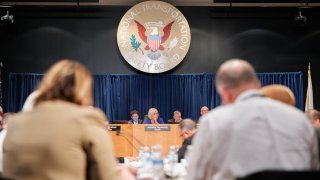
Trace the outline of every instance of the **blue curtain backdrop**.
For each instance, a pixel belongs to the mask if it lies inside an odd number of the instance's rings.
[[[106,113],[110,120],[122,120],[129,119],[131,110],[136,109],[140,112],[141,117],[146,114],[150,107],[154,107],[158,109],[161,117],[166,120],[172,118],[172,112],[176,110],[180,110],[184,118],[188,117],[197,120],[200,112],[200,108],[205,105],[212,109],[220,104],[220,99],[214,86],[214,80],[215,76],[212,74],[194,74],[172,75],[119,75],[108,74],[104,75],[94,75],[94,100],[95,106],[100,108]],[[20,111],[26,98],[38,85],[43,75],[39,74],[24,74],[10,73],[9,78],[9,87],[8,110],[12,112]],[[301,72],[290,72],[288,73],[259,73],[257,74],[263,85],[274,84],[282,84],[288,86],[295,94],[297,101],[297,107],[303,110],[303,80]]]
[[[8,102],[8,112],[17,112],[21,110],[25,101],[29,94],[31,94],[36,87],[37,87],[40,82],[43,75],[41,74],[34,74],[14,73],[15,74],[10,73],[9,75]]]

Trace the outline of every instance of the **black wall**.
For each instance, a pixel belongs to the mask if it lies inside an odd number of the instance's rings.
[[[302,9],[302,15],[306,16],[308,20],[306,25],[301,27],[294,21],[294,17],[299,11],[295,8],[225,8],[203,7],[177,7],[185,15],[191,28],[192,37],[190,50],[182,64],[167,73],[172,74],[210,72],[214,74],[220,64],[227,59],[236,57],[249,60],[254,66],[258,72],[276,72],[303,71],[306,80],[308,62],[311,62],[313,79],[315,106],[319,108],[320,97],[319,93],[320,87],[320,61],[320,8],[312,8]],[[10,10],[15,16],[14,24],[2,23],[0,27],[0,59],[4,65],[2,76],[5,105],[6,101],[9,72],[43,73],[48,67],[58,60],[64,58],[70,58],[78,60],[87,66],[94,74],[103,73],[131,74],[141,73],[128,65],[119,52],[116,40],[117,27],[123,15],[130,7],[109,6],[105,7],[15,7]],[[5,9],[0,9],[1,15],[5,13]]]

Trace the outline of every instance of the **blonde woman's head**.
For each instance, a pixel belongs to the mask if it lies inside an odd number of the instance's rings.
[[[156,119],[157,120],[159,116],[159,113],[157,109],[155,108],[150,108],[148,112],[148,118],[151,120]]]

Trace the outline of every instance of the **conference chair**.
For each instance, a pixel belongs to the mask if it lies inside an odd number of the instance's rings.
[[[251,174],[244,177],[238,178],[236,179],[239,180],[320,180],[320,171],[292,171],[274,170],[265,170],[267,171],[262,171],[254,173]]]
[[[0,176],[0,180],[14,180],[16,179],[6,177]]]

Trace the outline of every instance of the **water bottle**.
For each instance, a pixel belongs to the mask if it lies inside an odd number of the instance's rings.
[[[178,157],[177,150],[176,146],[173,146],[173,145],[169,147],[169,152],[167,160],[168,158],[168,160],[169,176],[173,177],[174,175],[174,171],[175,167],[178,162]]]
[[[144,157],[144,148],[145,147],[141,146],[139,152],[139,158],[140,162],[142,162]]]
[[[150,149],[147,145],[140,150],[144,153],[141,153],[141,157],[142,156],[140,160],[141,161],[141,165],[139,169],[138,170],[138,179],[152,179],[153,177],[153,163],[150,151]],[[140,157],[140,153],[139,151],[139,155]]]
[[[154,145],[152,148],[152,155],[153,169],[153,173],[154,177],[153,180],[157,180],[164,179],[163,163],[162,154],[162,149],[160,145]]]

